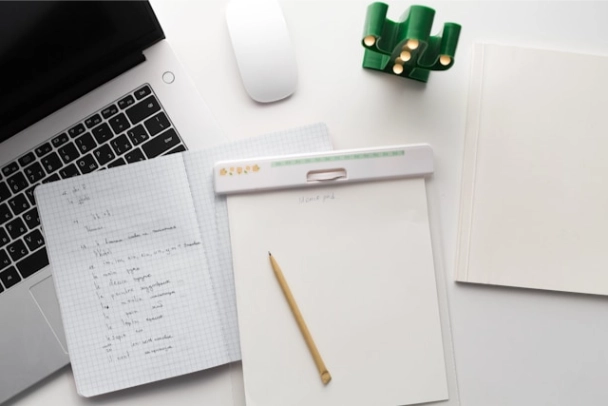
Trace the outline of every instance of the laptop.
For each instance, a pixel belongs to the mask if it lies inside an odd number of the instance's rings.
[[[222,136],[210,112],[164,39],[163,31],[148,2],[130,1],[126,2],[0,2],[0,404],[69,363],[62,323],[33,192],[34,188],[41,184],[191,149],[202,148],[222,141]]]

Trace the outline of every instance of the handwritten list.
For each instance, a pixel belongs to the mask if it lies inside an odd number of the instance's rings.
[[[217,296],[211,280],[187,175],[181,155],[154,162],[146,162],[128,167],[48,185],[36,190],[67,337],[69,350],[78,391],[82,396],[91,396],[208,368],[229,362]]]

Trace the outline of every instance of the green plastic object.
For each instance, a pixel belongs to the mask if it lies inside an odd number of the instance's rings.
[[[430,35],[435,14],[435,10],[425,6],[413,5],[402,15],[399,22],[394,22],[386,18],[388,5],[379,1],[368,6],[362,42],[364,49],[363,67],[427,83],[431,71],[441,71],[449,69],[454,63],[454,58],[461,29],[459,24],[449,22],[444,24],[442,33],[435,36]]]

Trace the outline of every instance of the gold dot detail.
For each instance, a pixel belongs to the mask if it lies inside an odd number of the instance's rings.
[[[411,53],[407,51],[402,51],[400,55],[400,58],[404,61],[406,62],[410,60],[411,58]]]
[[[367,46],[372,46],[375,44],[376,40],[376,39],[373,35],[369,35],[364,38],[364,44]]]

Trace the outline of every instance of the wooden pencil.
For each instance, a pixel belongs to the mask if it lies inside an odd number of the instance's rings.
[[[291,291],[285,279],[280,267],[270,252],[268,252],[271,265],[277,279],[292,312],[295,318],[299,328],[310,351],[318,370],[323,384],[326,385],[330,382],[332,378],[323,361],[299,309]]]

